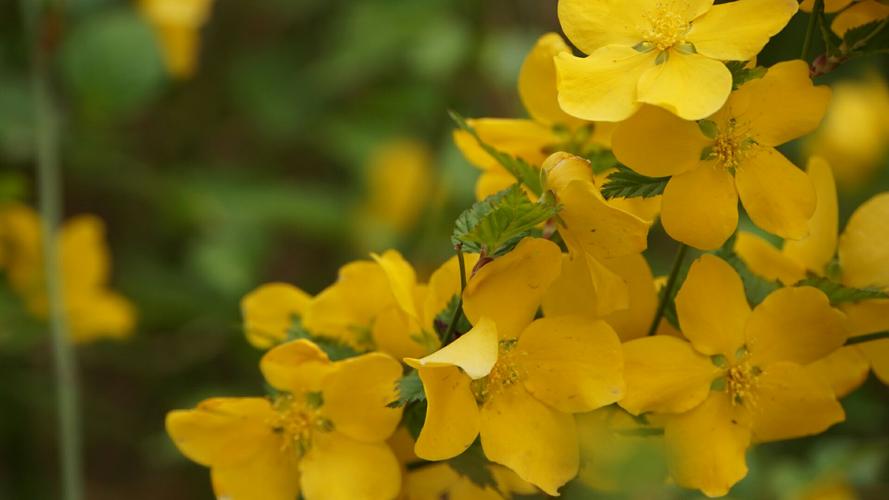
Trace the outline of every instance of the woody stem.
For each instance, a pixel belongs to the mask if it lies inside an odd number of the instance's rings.
[[[879,332],[870,334],[853,337],[848,339],[844,345],[848,346],[879,340],[885,339],[889,339],[889,331]]]
[[[680,243],[668,280],[662,291],[663,292],[658,305],[655,316],[648,331],[648,336],[652,336],[656,333],[667,306],[672,297],[677,280],[688,250],[688,246],[682,243]]]
[[[65,313],[64,296],[57,240],[57,232],[61,216],[62,195],[60,185],[60,167],[57,125],[58,121],[48,78],[51,50],[46,31],[48,17],[61,10],[50,2],[39,2],[35,0],[20,0],[27,45],[30,49],[30,80],[36,136],[35,146],[39,205],[42,221],[41,230],[45,285],[49,309],[49,319],[53,350],[57,415],[57,429],[60,449],[59,458],[62,477],[62,497],[66,500],[82,500],[83,489],[78,385],[75,354],[70,338]]]

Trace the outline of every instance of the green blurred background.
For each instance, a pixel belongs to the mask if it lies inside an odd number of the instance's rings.
[[[201,64],[193,78],[179,81],[167,75],[156,36],[134,3],[114,0],[69,0],[65,5],[59,48],[51,76],[60,106],[66,216],[91,212],[106,221],[114,262],[114,285],[138,305],[138,333],[125,342],[101,342],[77,348],[82,376],[88,499],[191,499],[212,497],[206,470],[185,460],[173,447],[162,427],[168,409],[191,406],[208,395],[255,395],[263,386],[256,364],[261,353],[247,345],[240,330],[238,300],[253,287],[267,281],[287,281],[315,294],[331,281],[342,263],[391,246],[402,250],[424,275],[452,252],[448,239],[454,218],[473,202],[475,172],[453,147],[448,108],[469,116],[522,116],[515,85],[518,68],[539,34],[558,30],[555,0],[287,0],[217,1],[202,34]],[[0,279],[0,499],[56,498],[57,494],[51,355],[43,325],[27,316]],[[833,479],[853,485],[863,498],[889,498],[889,401],[887,388],[872,380],[846,400],[849,420],[820,438],[759,447],[751,456],[752,473],[735,489],[737,498],[796,498],[818,480]],[[0,202],[20,201],[35,207],[34,150],[25,42],[16,1],[0,3]],[[429,183],[411,221],[394,228],[356,216],[371,198],[392,195],[373,186],[368,168],[381,146],[414,140],[428,148]],[[871,194],[889,189],[886,151],[863,181],[844,189],[841,197],[843,218]],[[762,54],[760,65],[798,57],[806,21],[802,14]],[[850,63],[822,80],[832,82],[887,70],[887,58]],[[666,272],[675,246],[656,228],[648,254],[656,272]],[[804,148],[794,143],[785,150],[802,165]],[[696,496],[665,488],[663,498]]]

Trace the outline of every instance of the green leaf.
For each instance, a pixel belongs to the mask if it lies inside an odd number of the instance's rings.
[[[517,183],[475,204],[458,217],[451,240],[454,245],[461,244],[464,251],[475,252],[485,252],[489,255],[499,255],[511,249],[521,239],[531,234],[537,226],[555,216],[559,212],[559,207],[552,196],[548,193],[540,198],[536,203],[531,201]]]
[[[725,63],[732,75],[733,89],[737,89],[744,84],[752,80],[761,78],[767,73],[767,68],[759,66],[751,68],[747,68],[747,62],[743,61],[730,61]]]
[[[336,361],[353,357],[359,354],[354,348],[337,340],[314,335],[303,327],[299,318],[295,318],[288,332],[288,340],[306,339],[314,343],[325,352],[332,361]]]
[[[460,295],[456,293],[449,301],[446,307],[436,315],[434,322],[434,327],[439,338],[442,344],[445,340],[446,331],[455,313],[457,308],[461,306]],[[471,329],[471,325],[462,313],[459,318],[455,327],[456,333],[458,336],[467,332]]]
[[[500,151],[483,141],[475,129],[467,123],[463,117],[454,111],[450,111],[449,114],[459,128],[467,132],[476,140],[480,147],[492,157],[511,174],[513,175],[518,182],[524,185],[539,197],[543,191],[540,179],[540,173],[539,169],[532,166],[522,159]]]
[[[412,404],[408,404],[405,409],[403,415],[403,424],[414,439],[417,439],[422,429],[425,419],[428,405],[426,401],[424,400]]]
[[[863,55],[875,52],[883,52],[889,49],[889,18],[885,18],[849,29],[843,36],[842,46],[848,55]]]
[[[825,293],[833,306],[845,303],[853,303],[865,300],[880,299],[884,299],[889,298],[889,294],[877,288],[855,288],[845,286],[826,277],[810,275],[810,276],[796,283],[795,286],[810,286],[818,289]]]
[[[484,454],[479,440],[477,439],[468,449],[461,454],[447,461],[448,465],[459,475],[468,479],[480,488],[490,488],[495,491],[498,491],[498,486],[489,468],[490,463],[487,459]]]
[[[662,194],[670,177],[649,177],[639,174],[627,167],[619,164],[616,171],[609,175],[601,190],[601,194],[607,199],[618,198],[628,198],[639,197],[648,198]]]
[[[386,405],[391,408],[403,407],[409,404],[422,402],[426,401],[426,397],[423,385],[416,370],[412,370],[397,381],[396,386],[398,393],[398,399]]]

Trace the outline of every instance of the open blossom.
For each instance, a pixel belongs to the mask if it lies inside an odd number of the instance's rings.
[[[746,475],[745,453],[750,443],[776,441],[820,433],[845,417],[829,383],[807,371],[805,366],[826,356],[843,345],[846,339],[843,314],[831,307],[827,298],[821,291],[811,287],[783,288],[773,292],[751,312],[740,278],[727,262],[706,253],[692,264],[686,280],[676,298],[677,315],[684,338],[660,335],[633,340],[624,344],[626,395],[618,404],[634,415],[649,412],[664,415],[665,441],[671,474],[678,485],[699,489],[709,496],[725,495],[731,486]]]
[[[559,99],[562,109],[574,116],[588,120],[621,121],[632,115],[645,103],[661,107],[685,119],[692,120],[704,118],[714,113],[725,103],[732,86],[731,74],[722,61],[745,61],[755,57],[773,35],[777,34],[798,10],[797,0],[739,0],[714,6],[712,0],[560,0],[558,6],[560,22],[569,39],[588,56],[581,58],[566,52],[556,57]]]
[[[721,110],[699,123],[684,121],[658,108],[649,106],[618,126],[613,135],[614,152],[618,159],[637,172],[654,177],[671,176],[663,195],[661,212],[663,227],[672,238],[700,249],[710,250],[720,247],[737,228],[739,198],[753,222],[762,229],[786,238],[799,239],[807,234],[807,222],[815,210],[816,198],[809,178],[774,148],[815,130],[824,115],[831,93],[829,87],[812,85],[806,65],[802,60],[775,64],[763,78],[748,82],[732,94]]]
[[[291,500],[301,493],[306,500],[325,499],[391,499],[397,495],[401,486],[399,465],[386,440],[395,431],[402,410],[386,407],[395,397],[395,382],[401,375],[401,364],[385,354],[371,353],[332,363],[318,347],[306,340],[298,340],[276,347],[265,354],[260,366],[267,382],[281,393],[273,398],[214,398],[203,401],[195,409],[170,411],[166,421],[167,431],[179,450],[190,459],[211,469],[213,487],[217,497],[241,500]]]
[[[58,240],[65,309],[72,340],[79,343],[105,338],[120,339],[130,336],[135,328],[137,310],[128,299],[110,288],[111,255],[105,241],[105,225],[99,218],[83,214],[66,221],[59,233]],[[30,208],[18,204],[0,208],[0,253],[3,257],[0,269],[5,268],[11,287],[24,301],[27,308],[34,315],[45,319],[50,313],[46,294],[40,217]]]
[[[459,455],[479,437],[487,459],[511,468],[519,477],[552,495],[578,472],[579,453],[573,413],[590,411],[616,401],[622,394],[620,343],[615,333],[606,323],[575,316],[533,319],[543,293],[558,273],[560,252],[556,244],[540,239],[525,239],[510,253],[482,267],[470,282],[464,294],[466,315],[475,327],[442,349],[421,359],[406,359],[407,363],[417,368],[425,389],[428,405],[426,419],[416,445],[416,454],[421,458],[440,460]]]

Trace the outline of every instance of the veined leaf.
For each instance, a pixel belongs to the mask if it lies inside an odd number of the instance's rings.
[[[452,239],[454,245],[461,244],[464,251],[475,252],[485,252],[489,255],[499,255],[509,250],[523,238],[531,234],[538,225],[555,216],[560,208],[550,194],[543,195],[536,203],[531,201],[524,192],[519,184],[515,184],[475,204],[458,217]]]
[[[849,29],[844,35],[842,45],[848,55],[863,55],[872,53],[889,51],[889,17]]]
[[[412,370],[397,381],[396,386],[398,393],[398,399],[388,404],[387,406],[393,408],[403,407],[409,404],[422,402],[426,400],[424,388],[416,370]]]
[[[833,306],[845,303],[853,303],[868,300],[889,298],[889,293],[876,288],[855,288],[845,286],[826,277],[810,275],[810,276],[796,283],[795,286],[809,286],[817,288],[826,294]]]
[[[609,175],[601,190],[603,197],[607,199],[618,198],[628,198],[639,197],[648,198],[662,194],[671,177],[648,177],[637,173],[624,165],[618,165],[617,170]]]
[[[513,175],[518,182],[524,185],[535,194],[540,196],[543,191],[540,179],[540,174],[539,170],[522,159],[500,151],[483,141],[476,130],[460,115],[454,111],[450,111],[449,114],[459,128],[467,132],[476,140],[480,147],[492,157],[511,174]]]

